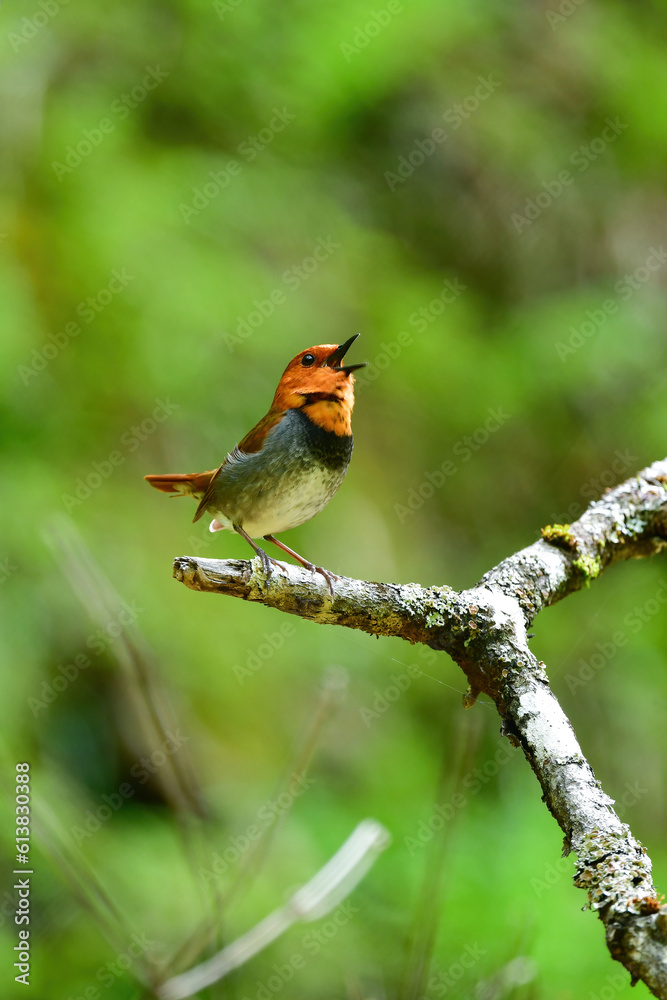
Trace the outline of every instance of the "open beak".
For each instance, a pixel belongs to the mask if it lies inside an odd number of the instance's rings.
[[[352,365],[342,365],[341,363],[345,355],[351,346],[361,334],[356,334],[343,344],[337,347],[335,351],[326,359],[325,365],[337,371],[344,371],[348,375],[355,370],[367,366],[367,362],[360,363]]]

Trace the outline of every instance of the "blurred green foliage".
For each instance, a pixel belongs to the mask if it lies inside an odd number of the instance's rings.
[[[317,870],[365,815],[389,827],[394,841],[352,896],[355,915],[315,949],[304,924],[206,995],[212,997],[410,997],[431,902],[438,914],[429,995],[574,999],[631,993],[605,949],[601,927],[571,883],[572,861],[558,862],[562,836],[541,802],[535,779],[518,753],[473,790],[468,775],[500,750],[498,716],[488,703],[462,713],[462,673],[443,655],[285,617],[260,607],[193,593],[171,581],[171,557],[188,553],[248,558],[244,541],[191,525],[192,503],[168,503],[142,483],[143,473],[211,469],[265,412],[284,364],[300,349],[362,333],[352,359],[372,362],[358,380],[354,462],[331,507],[285,540],[331,570],[365,578],[469,586],[501,558],[536,539],[541,525],[572,520],[607,487],[665,454],[665,261],[663,257],[667,115],[664,6],[653,3],[476,3],[394,0],[389,4],[174,0],[114,5],[37,0],[2,10],[0,207],[2,542],[3,771],[11,778],[16,760],[31,761],[35,792],[32,996],[66,1000],[93,988],[107,1000],[142,996],[134,972],[100,972],[122,953],[83,906],[52,843],[59,826],[91,898],[94,871],[137,935],[147,935],[165,963],[207,919],[217,926],[215,946],[246,931]],[[534,643],[598,776],[654,859],[658,886],[667,880],[665,829],[666,563],[658,559],[620,566],[538,618]],[[161,768],[142,782],[137,763],[160,745],[147,743],[116,640],[88,617],[46,539],[62,532],[68,516],[136,620],[125,629],[165,690],[212,816],[203,824],[175,808]],[[237,882],[245,853],[213,880],[201,875],[264,814],[308,749],[311,784],[281,818],[251,881]],[[128,781],[133,792],[91,836],[72,836],[80,826]],[[463,788],[465,801],[430,839],[436,794],[445,804]],[[90,662],[42,709],[38,702],[81,654]],[[10,893],[3,896],[1,938],[9,954],[16,940]],[[265,983],[299,952],[306,965],[275,990]],[[336,705],[322,708],[322,681],[335,665]],[[7,821],[0,836],[11,853],[14,833]],[[466,948],[478,955],[458,979]]]

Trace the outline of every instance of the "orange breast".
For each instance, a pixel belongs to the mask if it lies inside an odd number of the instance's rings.
[[[351,436],[351,421],[352,407],[345,401],[329,399],[319,399],[311,403],[307,403],[303,408],[303,412],[309,417],[311,421],[324,430],[333,432],[339,436]]]

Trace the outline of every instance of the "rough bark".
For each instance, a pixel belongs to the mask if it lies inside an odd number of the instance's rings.
[[[627,825],[620,821],[582,752],[573,729],[550,688],[545,668],[528,649],[527,630],[538,612],[591,582],[614,561],[650,556],[667,548],[667,459],[655,464],[608,492],[571,525],[555,525],[543,530],[543,538],[492,568],[473,589],[459,592],[447,587],[424,588],[416,584],[377,583],[342,577],[336,581],[333,602],[322,576],[285,563],[266,581],[259,558],[251,562],[180,557],[174,561],[174,576],[191,589],[239,597],[323,624],[336,624],[374,634],[396,636],[448,652],[466,674],[470,686],[465,702],[470,706],[481,691],[495,702],[502,721],[502,731],[514,745],[520,745],[542,788],[544,801],[564,833],[564,852],[575,851],[578,860],[574,883],[587,891],[590,908],[597,911],[604,925],[609,952],[629,970],[633,982],[641,979],[656,996],[667,1000],[667,910],[652,884],[650,859]]]

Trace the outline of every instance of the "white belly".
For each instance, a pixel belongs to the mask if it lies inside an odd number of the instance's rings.
[[[265,496],[251,505],[241,522],[241,526],[252,538],[260,538],[270,534],[276,534],[304,523],[321,511],[334,495],[344,476],[320,466],[314,466],[304,475],[297,477],[287,485],[283,479],[280,491]],[[232,521],[221,511],[215,511],[215,519],[210,526],[211,532],[226,528],[233,528]]]

